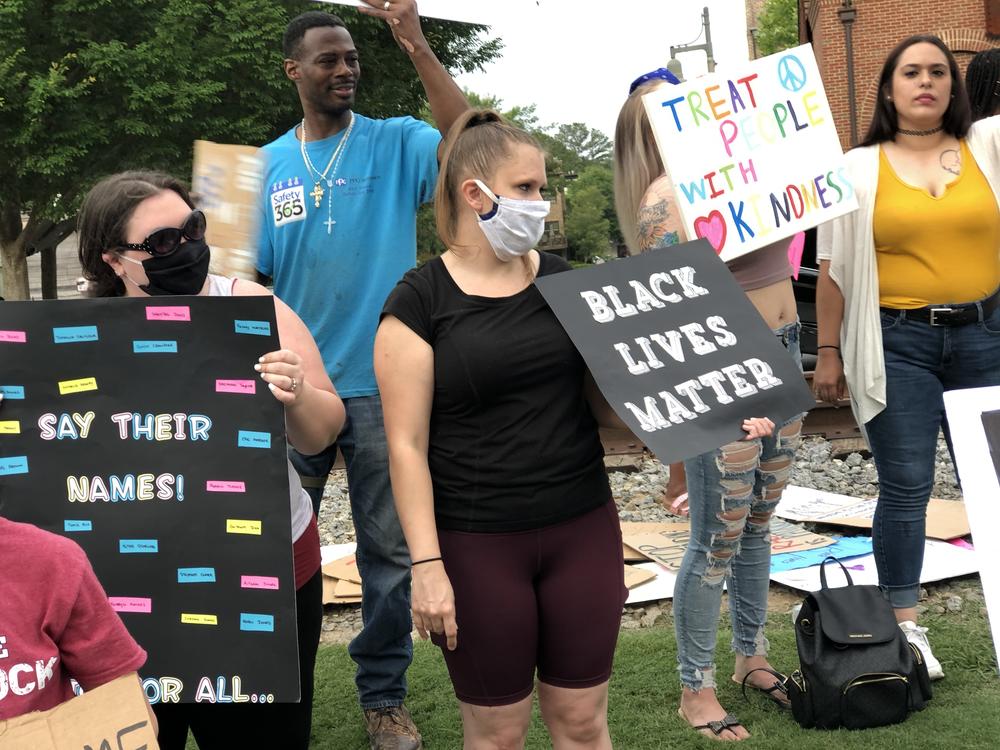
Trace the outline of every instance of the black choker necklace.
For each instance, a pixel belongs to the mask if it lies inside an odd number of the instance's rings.
[[[934,128],[926,130],[909,130],[901,128],[897,130],[897,133],[910,136],[928,136],[943,131],[943,124]]]

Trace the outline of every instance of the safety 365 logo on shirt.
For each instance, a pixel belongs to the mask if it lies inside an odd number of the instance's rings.
[[[291,223],[304,220],[307,214],[305,195],[305,187],[297,176],[287,180],[281,180],[272,184],[270,190],[271,209],[274,226],[278,227]]]

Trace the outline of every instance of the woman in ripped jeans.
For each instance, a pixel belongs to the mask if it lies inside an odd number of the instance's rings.
[[[671,507],[691,515],[691,537],[674,590],[674,614],[682,692],[679,715],[700,733],[719,740],[741,740],[750,736],[744,727],[722,707],[716,696],[715,651],[723,584],[728,588],[736,657],[733,681],[763,692],[782,707],[789,705],[781,676],[767,661],[767,641],[764,635],[770,565],[769,523],[790,474],[801,431],[801,414],[764,437],[746,438],[686,461],[688,499],[684,500],[681,465],[671,466],[670,497],[681,496]],[[641,98],[647,93],[679,82],[668,70],[662,68],[635,79],[619,115],[615,137],[615,201],[621,229],[632,254],[674,245],[686,239],[672,184],[661,161]],[[790,238],[726,263],[764,320],[800,364],[798,321],[788,255]]]

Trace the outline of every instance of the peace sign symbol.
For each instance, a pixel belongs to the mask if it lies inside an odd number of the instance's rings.
[[[778,65],[778,74],[780,84],[787,90],[793,92],[797,92],[802,89],[805,85],[807,77],[805,67],[797,57],[793,55],[786,55],[779,60]]]

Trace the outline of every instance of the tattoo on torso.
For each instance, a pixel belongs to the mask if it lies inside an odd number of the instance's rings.
[[[941,167],[945,170],[957,176],[961,171],[961,155],[959,150],[955,149],[946,149],[941,154],[939,159]]]

